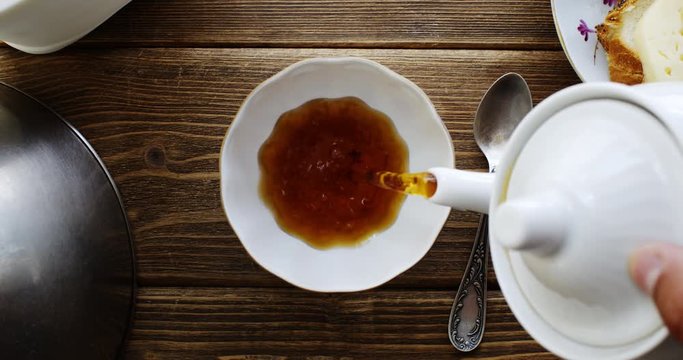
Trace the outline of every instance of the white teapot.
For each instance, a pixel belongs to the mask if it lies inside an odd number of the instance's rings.
[[[540,344],[561,357],[584,359],[611,359],[634,358],[646,355],[657,358],[680,358],[683,354],[683,346],[667,339],[668,333],[651,299],[640,291],[629,277],[627,267],[629,254],[637,247],[651,241],[666,241],[683,245],[683,83],[659,83],[630,87],[613,83],[587,83],[562,90],[542,102],[527,115],[513,134],[495,174],[471,173],[454,169],[436,168],[428,170],[437,178],[437,189],[431,201],[461,209],[489,212],[492,261],[503,293],[512,311],[523,326]]]
[[[15,48],[28,53],[37,54],[42,54],[56,51],[76,41],[97,27],[131,0],[0,0],[0,40]]]

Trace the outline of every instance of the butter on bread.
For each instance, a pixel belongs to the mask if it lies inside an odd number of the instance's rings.
[[[596,26],[598,39],[605,50],[607,54],[609,66],[610,80],[627,84],[638,84],[643,82],[643,70],[641,61],[636,49],[635,40],[636,28],[641,18],[645,12],[655,0],[620,0],[616,7],[608,13],[603,24]]]
[[[643,67],[644,82],[667,81],[683,81],[683,0],[656,0],[648,9],[642,17],[637,26],[634,40],[636,49]]]

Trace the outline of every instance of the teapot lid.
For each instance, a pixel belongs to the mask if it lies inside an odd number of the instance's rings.
[[[662,329],[663,325],[652,300],[640,291],[629,277],[627,266],[629,254],[637,247],[651,241],[683,242],[683,224],[679,221],[683,214],[683,167],[670,164],[683,164],[683,154],[675,138],[657,118],[646,110],[629,102],[612,99],[593,99],[576,103],[560,110],[543,122],[524,145],[508,175],[500,204],[494,207],[491,224],[492,239],[507,249],[511,268],[518,286],[529,304],[552,328],[572,340],[592,346],[618,346],[640,340]]]

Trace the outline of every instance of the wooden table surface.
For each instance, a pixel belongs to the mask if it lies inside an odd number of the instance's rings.
[[[360,56],[378,61],[416,83],[429,95],[453,138],[459,168],[486,170],[485,158],[478,152],[471,129],[477,103],[489,85],[501,74],[512,71],[522,74],[530,85],[535,103],[560,89],[578,82],[556,38],[549,0],[291,0],[136,0],[77,44],[52,55],[33,56],[0,46],[0,81],[12,84],[47,103],[79,129],[102,157],[120,189],[134,233],[139,285],[134,323],[125,354],[130,359],[212,359],[303,357],[415,358],[553,358],[524,331],[509,310],[490,271],[487,325],[482,345],[473,353],[463,354],[454,351],[446,335],[449,310],[465,266],[478,223],[478,214],[453,211],[431,251],[413,268],[376,290],[346,294],[320,294],[297,289],[262,269],[244,251],[225,218],[220,201],[218,162],[221,142],[242,101],[254,87],[288,65],[305,58],[327,56]]]

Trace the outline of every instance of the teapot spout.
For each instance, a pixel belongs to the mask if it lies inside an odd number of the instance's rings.
[[[428,170],[436,179],[437,184],[435,194],[428,199],[437,204],[448,206],[460,210],[467,210],[481,213],[488,214],[494,176],[492,173],[486,173],[467,171],[449,168],[436,167]]]

